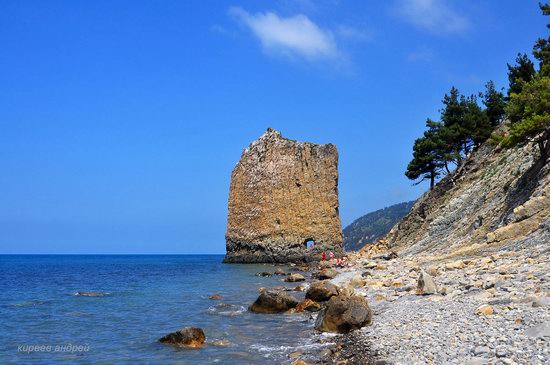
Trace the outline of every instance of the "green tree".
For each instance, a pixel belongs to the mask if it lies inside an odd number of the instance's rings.
[[[544,76],[539,74],[529,83],[525,84],[520,94],[511,94],[508,106],[507,111],[511,124],[508,137],[503,142],[505,146],[513,146],[519,144],[530,142],[537,144],[543,161],[547,162],[550,152],[550,77]]]
[[[507,64],[508,70],[509,87],[508,94],[517,93],[521,92],[521,90],[524,84],[532,80],[536,72],[533,63],[526,54],[518,53],[516,60],[516,65]]]
[[[424,132],[424,136],[415,140],[413,148],[413,158],[408,165],[407,170],[405,174],[409,179],[414,180],[421,179],[416,183],[418,184],[425,180],[430,180],[430,189],[433,189],[436,180],[441,174],[441,169],[444,165],[440,154],[441,152],[441,141],[438,134],[441,124],[428,119],[426,123],[428,130]]]
[[[454,86],[451,89],[449,94],[445,94],[442,101],[444,105],[443,109],[441,111],[441,121],[445,130],[443,132],[444,143],[449,148],[448,153],[456,158],[456,163],[460,164],[462,157],[461,151],[468,153],[469,148],[468,139],[469,131],[464,119],[465,113],[465,99]]]
[[[468,135],[467,135],[474,147],[477,147],[487,140],[490,136],[493,130],[491,123],[486,111],[482,110],[477,101],[476,97],[473,95],[462,100],[464,111],[464,125]]]
[[[485,112],[489,120],[490,125],[494,128],[500,124],[505,114],[505,110],[506,104],[504,94],[496,89],[493,81],[488,81],[485,86],[485,92],[479,95],[482,97],[482,101],[486,108]]]
[[[546,38],[539,38],[536,42],[533,48],[533,54],[539,62],[539,73],[545,76],[550,76],[550,37]],[[550,15],[550,5],[546,4],[538,4],[544,16]],[[550,24],[547,24],[547,28],[550,28]]]
[[[464,156],[468,155],[473,147],[477,147],[489,137],[493,128],[487,115],[477,103],[477,97],[473,95],[468,97],[463,96],[455,87],[452,87],[449,94],[446,94],[443,99],[444,108],[441,111],[441,119],[444,128],[440,133],[440,137],[444,142],[446,146],[448,156],[452,156],[457,164],[460,164]]]
[[[525,143],[533,143],[537,145],[539,149],[542,161],[547,163],[550,153],[550,86],[549,39],[541,39],[536,42],[533,52],[535,56],[539,61],[539,71],[531,80],[522,82],[522,86],[520,92],[511,92],[509,103],[506,109],[510,124],[509,135],[501,142],[506,146],[512,146]],[[546,4],[540,4],[543,15],[550,15],[550,7]]]

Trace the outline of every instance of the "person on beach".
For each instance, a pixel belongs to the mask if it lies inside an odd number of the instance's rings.
[[[326,259],[326,254],[323,250],[322,255],[322,261],[325,261]]]
[[[333,260],[334,258],[334,254],[331,250],[330,252],[329,255],[330,256],[330,260]]]

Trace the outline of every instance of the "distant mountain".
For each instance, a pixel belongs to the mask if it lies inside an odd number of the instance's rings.
[[[358,250],[368,243],[373,243],[382,238],[390,231],[393,226],[409,213],[415,201],[411,201],[390,206],[367,214],[357,219],[343,230],[344,239],[343,246],[346,251],[353,251]]]

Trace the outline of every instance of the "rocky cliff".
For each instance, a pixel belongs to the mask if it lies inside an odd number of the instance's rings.
[[[537,150],[531,145],[510,149],[499,149],[487,142],[471,155],[457,171],[443,179],[433,190],[426,193],[417,201],[409,214],[394,227],[387,237],[387,245],[405,255],[462,255],[500,250],[515,250],[529,246],[539,246],[550,241],[550,187],[549,166],[540,161]]]
[[[280,133],[269,128],[261,137],[244,150],[238,163],[232,172],[229,199],[225,262],[288,262],[307,261],[319,258],[322,251],[332,251],[339,255],[342,250],[342,230],[339,216],[338,187],[338,154],[335,146],[331,144],[321,145],[290,140],[282,137]],[[315,242],[312,250],[306,246],[309,241]]]

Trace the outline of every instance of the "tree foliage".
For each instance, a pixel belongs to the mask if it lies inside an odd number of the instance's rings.
[[[441,169],[444,165],[440,155],[441,147],[441,141],[438,137],[438,131],[440,128],[440,124],[432,121],[429,118],[426,123],[428,130],[424,132],[424,136],[416,139],[413,148],[413,158],[408,165],[407,170],[405,174],[409,179],[414,180],[420,179],[419,183],[425,180],[430,180],[430,188],[433,188],[435,183],[436,178],[440,176]]]
[[[518,53],[516,60],[516,64],[514,65],[507,64],[508,69],[508,73],[509,85],[508,95],[520,93],[522,89],[524,84],[530,82],[533,78],[536,72],[535,69],[534,64],[529,58],[526,54]]]
[[[505,113],[505,108],[506,104],[504,94],[496,89],[493,81],[488,81],[484,88],[486,88],[484,93],[479,95],[482,97],[483,103],[486,108],[486,114],[488,118],[490,123],[493,128],[499,125],[502,121],[504,117]]]
[[[459,166],[473,149],[477,148],[490,137],[494,129],[500,125],[505,118],[509,120],[508,134],[503,136],[495,134],[492,139],[507,147],[531,142],[538,145],[542,159],[545,163],[550,157],[550,37],[538,39],[533,48],[533,55],[538,61],[538,70],[526,54],[518,53],[515,65],[508,64],[509,89],[506,97],[497,89],[492,81],[487,82],[484,93],[479,94],[484,108],[481,107],[476,96],[464,96],[454,87],[442,98],[443,106],[439,122],[428,119],[426,123],[427,129],[422,137],[416,140],[413,147],[413,158],[409,163],[405,174],[409,179],[421,181],[429,180],[431,189],[438,178],[450,172],[449,164]],[[546,4],[539,4],[543,15],[550,15],[550,6]]]
[[[505,146],[514,146],[520,144],[531,142],[538,146],[542,161],[547,162],[550,152],[550,38],[539,38],[533,48],[533,53],[539,62],[539,69],[530,80],[522,80],[519,92],[510,92],[509,103],[506,110],[510,123],[509,135],[501,142]],[[539,4],[543,15],[550,15],[550,7],[546,4]],[[550,24],[546,26],[550,28]]]
[[[472,149],[480,145],[491,135],[492,127],[487,112],[480,107],[476,96],[465,97],[453,86],[448,94],[445,94],[442,101],[443,107],[440,111],[442,120],[439,122],[428,119],[426,123],[427,129],[422,137],[416,140],[413,147],[413,157],[408,166],[405,174],[409,179],[422,181],[429,180],[431,189],[434,186],[436,179],[445,174],[450,173],[450,164],[459,165]]]

